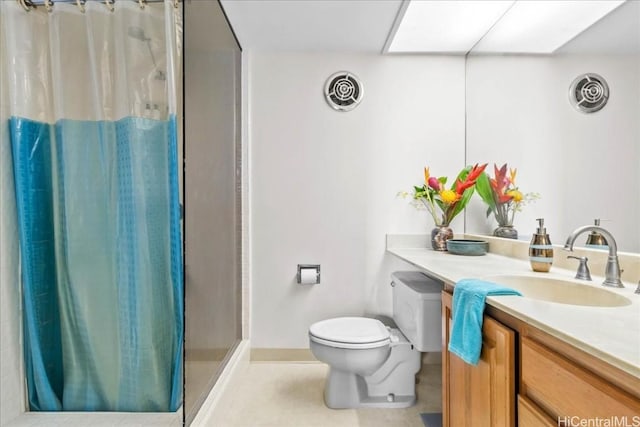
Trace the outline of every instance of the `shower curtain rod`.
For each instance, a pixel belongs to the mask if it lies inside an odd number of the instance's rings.
[[[24,9],[28,11],[32,8],[35,8],[39,5],[44,5],[50,12],[55,2],[56,3],[75,3],[84,13],[84,5],[88,0],[80,1],[82,0],[16,0]],[[134,1],[138,3],[142,9],[146,3],[154,3],[163,2],[166,0],[125,0],[128,1]],[[113,4],[117,1],[126,1],[124,0],[104,0],[103,3],[113,11]],[[176,8],[178,7],[181,0],[172,0]]]

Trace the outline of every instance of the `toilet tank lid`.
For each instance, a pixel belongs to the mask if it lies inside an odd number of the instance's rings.
[[[428,276],[422,272],[414,271],[396,271],[391,274],[392,281],[397,284],[402,283],[403,284],[424,297],[430,297],[429,299],[436,296],[432,294],[437,294],[437,298],[440,298],[440,294],[444,287],[444,283],[437,279]]]
[[[376,319],[360,317],[340,317],[317,322],[311,325],[309,329],[309,333],[314,336],[323,339],[336,342],[349,343],[370,343],[389,339],[389,331],[383,323]]]

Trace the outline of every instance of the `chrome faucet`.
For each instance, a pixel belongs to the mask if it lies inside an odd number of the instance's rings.
[[[604,286],[623,288],[624,286],[620,278],[620,268],[617,253],[617,245],[613,235],[605,229],[599,226],[591,225],[587,225],[578,228],[571,233],[567,239],[563,249],[570,251],[573,251],[574,242],[579,235],[585,232],[594,231],[601,233],[607,240],[609,247],[609,253],[607,263],[605,269],[605,279],[603,283]]]
[[[590,271],[587,264],[589,258],[585,257],[568,256],[567,258],[575,259],[580,262],[575,278],[577,279],[591,281]]]

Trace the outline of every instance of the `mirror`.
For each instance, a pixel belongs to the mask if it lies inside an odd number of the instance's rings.
[[[562,244],[574,229],[600,218],[602,226],[611,232],[616,239],[619,251],[640,252],[640,120],[640,2],[628,1],[551,55],[494,55],[468,54],[466,65],[466,164],[490,162],[488,170],[493,177],[493,161],[500,167],[504,162],[518,170],[516,183],[523,193],[534,192],[542,197],[516,213],[514,224],[520,239],[529,240],[536,229],[536,218],[543,217],[553,243]],[[570,101],[570,86],[577,77],[587,73],[599,74],[608,82],[610,94],[607,104],[600,111],[589,113],[580,112]],[[486,207],[479,198],[474,198],[466,210],[466,232],[476,234],[490,234],[497,225],[493,217],[485,218]],[[584,245],[587,234],[577,241]]]

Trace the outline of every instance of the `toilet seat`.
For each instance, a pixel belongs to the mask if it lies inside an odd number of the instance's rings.
[[[350,349],[370,349],[385,346],[389,344],[391,340],[388,328],[381,322],[375,319],[359,317],[341,317],[326,320],[315,323],[309,328],[309,336],[312,341],[332,347]]]

